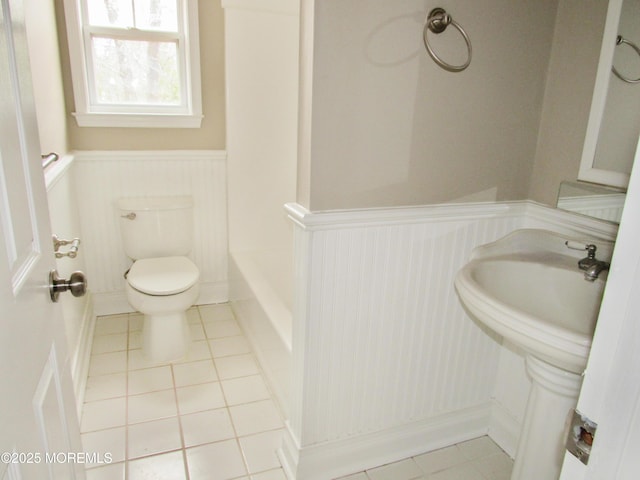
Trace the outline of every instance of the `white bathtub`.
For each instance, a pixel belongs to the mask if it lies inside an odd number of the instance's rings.
[[[291,360],[292,318],[292,252],[283,250],[271,250],[236,253],[232,253],[229,264],[229,273],[230,287],[229,296],[232,307],[249,340],[280,406],[285,416],[287,411]]]

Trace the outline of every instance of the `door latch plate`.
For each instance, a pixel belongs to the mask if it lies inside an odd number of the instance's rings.
[[[566,449],[587,466],[597,428],[597,424],[589,419],[578,411],[574,409],[566,444]]]

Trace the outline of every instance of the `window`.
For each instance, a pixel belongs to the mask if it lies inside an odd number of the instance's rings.
[[[202,120],[198,34],[197,0],[65,0],[65,5],[74,95],[76,106],[75,118],[80,126],[198,128]]]

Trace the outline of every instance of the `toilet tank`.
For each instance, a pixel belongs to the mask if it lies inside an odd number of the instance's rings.
[[[120,224],[124,250],[128,257],[135,260],[147,258],[174,256],[185,256],[191,251],[193,239],[193,199],[189,196],[173,196],[171,197],[136,197],[122,198],[118,200],[117,206],[120,217]]]

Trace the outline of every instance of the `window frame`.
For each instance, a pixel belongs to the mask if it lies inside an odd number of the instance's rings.
[[[64,0],[64,8],[66,20],[72,80],[76,111],[72,113],[79,127],[200,128],[203,116],[202,111],[198,17],[197,0],[177,0],[179,15],[178,22],[179,30],[177,34],[159,31],[88,26],[88,16],[84,3],[91,0]],[[94,101],[94,84],[88,79],[93,78],[91,52],[91,37],[96,35],[129,40],[170,40],[176,42],[182,97],[182,103],[178,106],[128,105],[101,105]]]

